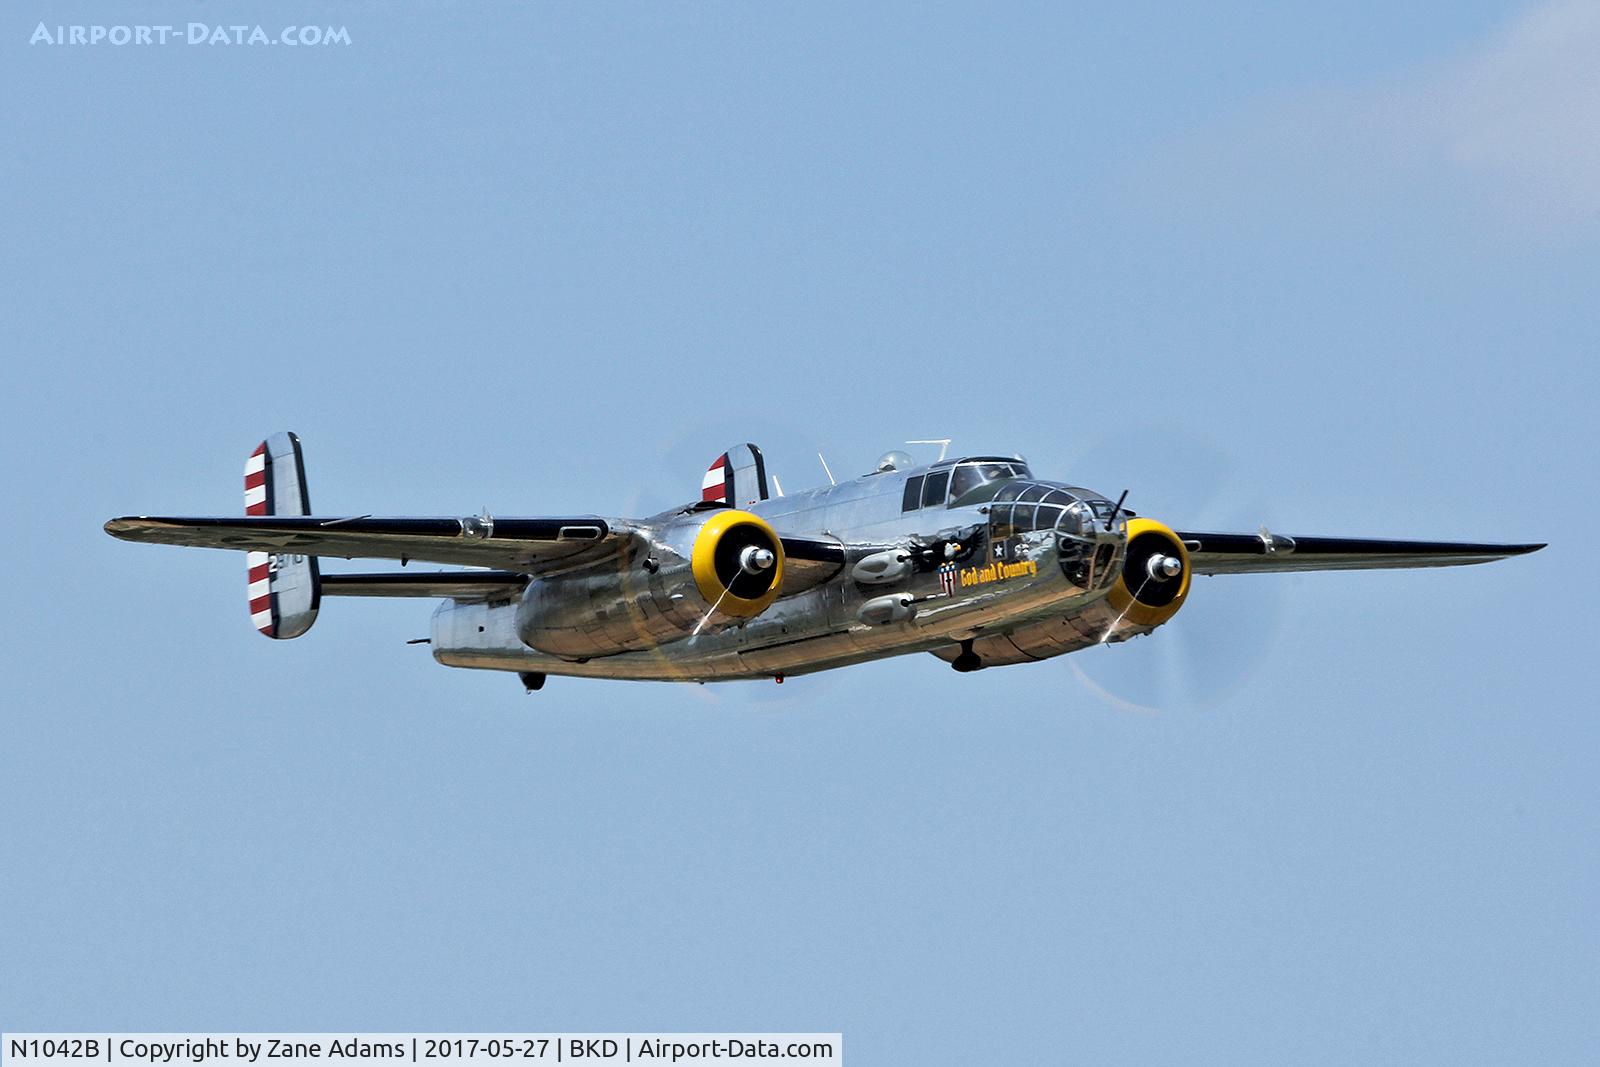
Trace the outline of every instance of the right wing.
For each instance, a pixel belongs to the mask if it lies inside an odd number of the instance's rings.
[[[631,541],[630,525],[592,516],[565,518],[469,518],[268,516],[264,517],[140,517],[113,518],[104,525],[107,533],[127,541],[326,557],[376,558],[500,568],[531,574],[611,557]]]
[[[1264,529],[1257,534],[1174,531],[1185,544],[1194,574],[1207,575],[1241,573],[1455,566],[1482,563],[1534,552],[1546,546],[1542,543],[1508,544],[1275,535]]]

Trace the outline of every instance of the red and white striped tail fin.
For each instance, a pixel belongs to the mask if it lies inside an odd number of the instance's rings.
[[[753,444],[746,443],[733,447],[716,459],[708,469],[702,481],[701,500],[744,507],[769,497],[763,457],[759,448]]]
[[[252,622],[263,635],[277,639],[287,639],[303,635],[315,621],[320,602],[320,578],[315,556],[252,551],[247,553],[248,602]],[[296,516],[310,513],[300,441],[293,433],[277,433],[262,442],[250,455],[245,466],[245,510],[247,516]]]
[[[267,443],[263,440],[251,454],[247,460],[245,471],[245,512],[247,516],[264,516],[271,514],[267,500],[269,490],[267,484]]]
[[[701,489],[703,502],[712,502],[727,503],[729,498],[728,476],[730,471],[728,464],[729,456],[725,453],[716,459],[708,469],[703,479]]]

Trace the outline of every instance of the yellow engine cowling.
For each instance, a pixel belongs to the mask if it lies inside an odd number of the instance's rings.
[[[703,524],[694,539],[690,557],[692,575],[699,594],[713,610],[737,618],[749,618],[760,614],[777,599],[783,581],[784,555],[781,540],[767,521],[747,511],[731,509],[715,511]],[[770,564],[763,568],[751,567],[747,561],[751,552],[771,553]]]
[[[1160,522],[1145,518],[1132,518],[1126,522],[1127,539],[1121,572],[1107,595],[1107,601],[1125,625],[1154,628],[1170,620],[1180,610],[1189,590],[1192,573],[1188,552],[1182,541],[1171,528]],[[1173,572],[1173,564],[1166,561],[1176,561],[1177,570]]]

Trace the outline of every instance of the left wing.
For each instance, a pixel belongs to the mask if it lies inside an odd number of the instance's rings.
[[[630,525],[593,516],[565,518],[468,518],[267,516],[263,517],[140,517],[113,518],[104,525],[107,533],[127,541],[326,557],[376,558],[502,568],[530,574],[610,557],[631,541]]]
[[[785,558],[784,576],[779,597],[792,596],[828,581],[842,569],[846,560],[847,550],[843,543],[831,538],[779,535]]]
[[[1175,531],[1188,550],[1193,573],[1204,575],[1241,573],[1454,566],[1482,563],[1534,552],[1546,546],[1542,543],[1510,544],[1300,536],[1287,536],[1263,530],[1256,534]]]

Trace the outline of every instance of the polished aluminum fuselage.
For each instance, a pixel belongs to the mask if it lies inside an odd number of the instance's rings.
[[[613,562],[537,578],[519,600],[444,602],[433,617],[433,655],[442,664],[462,667],[612,678],[701,681],[795,675],[921,650],[952,656],[961,641],[1007,642],[1011,633],[1036,633],[1045,652],[1036,656],[1007,647],[1014,663],[1124,636],[1105,602],[1125,540],[1120,524],[1085,523],[1090,543],[1106,547],[1091,581],[1070,580],[1060,560],[1060,539],[1051,529],[995,536],[988,503],[903,509],[906,482],[926,469],[884,472],[749,505],[747,509],[787,536],[819,537],[841,543],[847,558],[838,575],[779,600],[753,619],[718,621],[691,638],[689,632],[705,605],[674,591],[656,567],[686,558],[702,516],[684,509],[632,523],[637,547]],[[887,545],[935,545],[960,540],[967,549],[949,568],[921,568],[890,587],[858,581],[851,570],[866,552]],[[599,655],[558,654],[533,648],[527,641],[530,616],[564,612],[580,618]],[[903,621],[872,623],[863,619],[863,607],[888,593],[909,595],[915,614]]]

